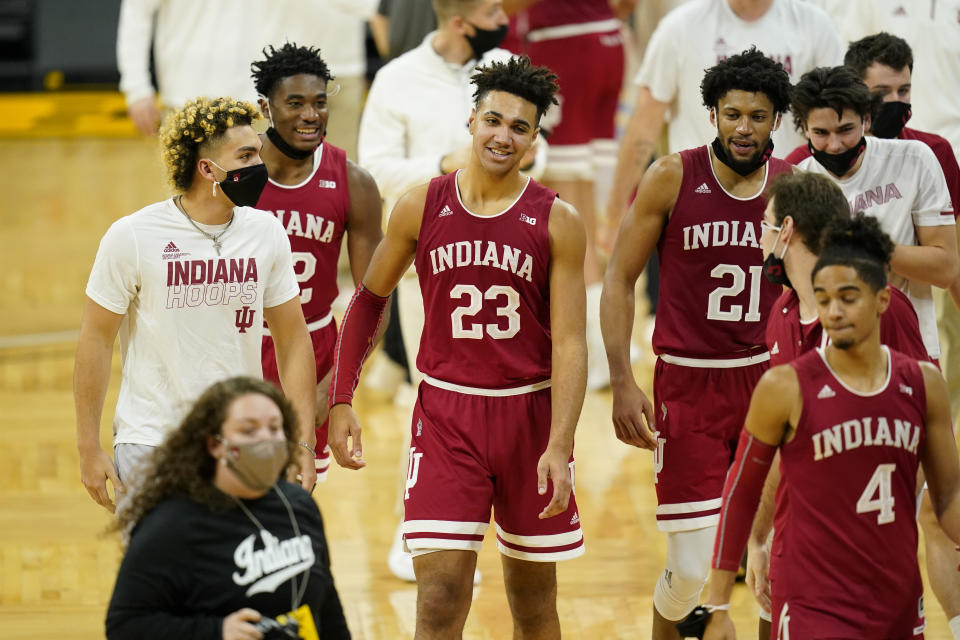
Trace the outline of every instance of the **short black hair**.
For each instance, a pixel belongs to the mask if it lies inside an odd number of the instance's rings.
[[[895,245],[890,238],[881,228],[876,218],[858,212],[849,219],[838,219],[833,221],[824,232],[822,250],[811,275],[811,281],[820,270],[828,266],[848,266],[856,270],[859,277],[876,292],[887,285],[887,271]]]
[[[904,39],[886,32],[880,32],[850,43],[844,58],[844,65],[852,68],[862,80],[866,77],[866,69],[876,62],[897,71],[907,68],[912,72],[913,68],[913,59],[911,47]]]
[[[769,58],[754,46],[749,49],[721,61],[707,70],[700,86],[703,103],[707,108],[717,108],[720,99],[730,91],[735,90],[764,93],[773,104],[775,113],[783,113],[789,108],[791,86],[790,79],[782,64]]]
[[[533,65],[527,56],[516,56],[502,62],[496,60],[476,69],[476,73],[471,77],[471,81],[476,87],[473,96],[475,108],[490,91],[503,91],[517,96],[536,105],[538,122],[551,104],[558,104],[556,94],[558,90],[557,77],[549,68]]]
[[[296,75],[303,74],[314,75],[328,82],[334,78],[327,65],[320,56],[320,50],[314,47],[300,46],[288,42],[278,50],[269,45],[263,49],[265,60],[255,61],[251,64],[251,75],[254,80],[257,93],[268,98],[279,83],[285,78]]]
[[[819,108],[829,108],[834,110],[841,119],[844,109],[851,109],[862,118],[872,113],[880,97],[872,94],[863,81],[851,67],[842,65],[834,67],[818,67],[804,74],[794,88],[791,99],[791,109],[798,127],[802,130],[810,111]]]
[[[819,255],[822,247],[822,235],[825,228],[835,220],[849,219],[850,215],[849,203],[838,185],[828,177],[817,173],[799,171],[779,174],[765,193],[768,200],[773,199],[773,213],[777,226],[781,225],[787,216],[791,217],[795,228],[805,246],[815,255]]]

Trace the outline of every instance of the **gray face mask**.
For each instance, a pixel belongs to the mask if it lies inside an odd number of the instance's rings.
[[[226,446],[225,465],[248,487],[256,491],[266,491],[276,483],[288,460],[287,440],[268,440],[243,444],[234,444],[218,436],[218,439]]]

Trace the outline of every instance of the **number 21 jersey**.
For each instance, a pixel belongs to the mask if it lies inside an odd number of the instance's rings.
[[[660,262],[660,294],[652,343],[655,353],[694,358],[711,359],[744,357],[762,352],[765,339],[766,316],[782,289],[770,283],[762,274],[763,257],[759,242],[761,231],[760,224],[766,204],[762,192],[777,174],[793,170],[788,163],[772,157],[766,164],[766,180],[759,193],[751,198],[736,198],[725,191],[714,174],[708,146],[680,152],[683,165],[683,176],[678,197],[657,245]]]
[[[550,264],[549,215],[556,193],[530,179],[515,201],[501,213],[484,217],[470,212],[462,203],[456,181],[458,172],[432,179],[429,185],[418,240],[415,263],[424,302],[425,320],[417,362],[418,370],[433,378],[464,386],[497,389],[522,386],[549,379],[551,371],[549,268]]]

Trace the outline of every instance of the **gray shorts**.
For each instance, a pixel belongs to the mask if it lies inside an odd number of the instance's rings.
[[[117,503],[118,511],[121,504],[133,495],[142,481],[144,470],[156,447],[148,445],[122,443],[114,446],[114,465],[117,472],[126,489],[125,493],[117,497]]]

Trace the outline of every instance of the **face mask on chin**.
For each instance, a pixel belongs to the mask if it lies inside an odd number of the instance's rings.
[[[726,166],[741,176],[745,176],[749,175],[764,165],[772,155],[774,146],[772,139],[769,139],[767,144],[763,151],[755,154],[750,160],[744,161],[737,160],[732,157],[727,149],[721,142],[718,136],[712,143],[712,148],[717,159]]]
[[[816,150],[812,143],[808,139],[808,150],[817,162],[835,176],[842,177],[851,169],[865,150],[866,145],[865,134],[865,124],[863,124],[861,136],[860,140],[852,147],[843,152],[836,154],[832,154],[825,151]]]
[[[871,132],[878,138],[890,139],[897,138],[912,115],[911,104],[895,101],[881,103],[871,124]]]
[[[474,30],[474,35],[470,36],[465,36],[472,49],[474,59],[479,60],[484,54],[500,45],[506,37],[508,30],[508,25],[503,25],[496,29],[491,30],[487,29],[483,29],[467,21]]]
[[[232,443],[218,436],[225,448],[225,453],[222,459],[224,464],[236,475],[244,485],[255,491],[266,491],[276,483],[287,462],[289,453],[286,440],[265,440],[256,442],[240,444]]]

